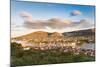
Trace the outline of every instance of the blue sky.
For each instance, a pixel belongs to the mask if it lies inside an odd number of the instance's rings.
[[[83,19],[87,19],[89,20],[91,24],[95,24],[94,19],[95,21],[94,17],[95,19],[95,6],[88,6],[84,5],[86,6],[79,5],[65,4],[60,4],[46,3],[29,2],[12,1],[11,4],[11,23],[13,24],[17,24],[21,25],[25,22],[24,21],[20,15],[21,11],[22,13],[23,11],[28,13],[32,15],[33,19],[41,19],[46,20],[57,17],[63,19],[68,19],[74,22],[81,22],[79,21]],[[78,14],[72,15],[72,12],[76,12],[74,11],[78,11]]]
[[[66,19],[68,18],[74,20],[80,20],[84,18],[87,18],[94,21],[94,10],[95,10],[94,6],[84,6],[74,5],[60,4],[50,4],[50,3],[48,4],[44,3],[46,4],[42,3],[27,2],[19,2],[19,1],[11,3],[12,6],[10,7],[12,8],[11,11],[12,11],[11,16],[14,18],[18,18],[14,20],[20,22],[22,18],[19,16],[19,14],[21,11],[25,11],[33,15],[34,18],[41,19],[47,19],[55,17],[58,17]],[[73,10],[77,10],[81,11],[82,15],[76,16],[70,16],[70,14]]]

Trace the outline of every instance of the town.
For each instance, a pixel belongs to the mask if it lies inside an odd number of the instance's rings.
[[[73,52],[74,55],[75,53],[75,55],[83,53],[83,54],[91,56],[95,56],[95,50],[93,49],[82,49],[80,46],[84,43],[93,43],[96,41],[94,39],[96,38],[93,36],[81,36],[67,37],[63,36],[65,37],[60,36],[56,36],[55,38],[54,36],[52,37],[41,38],[37,37],[39,38],[29,39],[30,40],[25,39],[19,40],[13,39],[12,42],[15,42],[21,44],[23,48],[23,50],[31,50],[29,49],[38,50],[43,50],[41,51],[50,50],[54,50],[59,49],[59,51],[66,52]]]

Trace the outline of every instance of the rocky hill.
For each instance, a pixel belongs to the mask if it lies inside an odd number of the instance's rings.
[[[29,34],[24,35],[19,37],[13,38],[15,39],[22,40],[26,40],[37,39],[41,39],[49,37],[57,37],[70,36],[82,36],[95,35],[95,29],[94,28],[92,29],[80,30],[69,32],[60,33],[56,32],[51,33],[42,31],[33,32]]]

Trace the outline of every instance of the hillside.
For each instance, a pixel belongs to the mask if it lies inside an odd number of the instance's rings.
[[[21,40],[19,39],[24,40],[29,40],[35,38],[33,39],[38,38],[43,38],[48,37],[48,32],[38,31],[37,32],[33,32],[29,34],[24,35],[19,37],[13,38],[16,39]]]
[[[95,30],[94,32],[95,29],[94,28],[92,29],[80,30],[69,32],[60,33],[56,32],[51,33],[42,31],[33,32],[29,34],[18,37],[17,37],[13,39],[24,40],[39,39],[38,38],[40,39],[50,37],[56,37],[69,36],[82,36],[95,35]]]
[[[80,30],[69,32],[64,32],[63,35],[66,36],[86,36],[91,35],[95,35],[95,28],[91,28],[93,29]]]

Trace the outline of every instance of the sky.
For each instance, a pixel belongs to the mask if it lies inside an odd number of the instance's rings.
[[[65,3],[78,4],[91,5],[95,5],[95,0],[15,0],[18,1],[34,1],[41,2],[39,1],[44,2],[52,2],[61,3]]]
[[[95,6],[88,6],[90,5],[86,6],[80,5],[64,4],[51,3],[47,3],[31,2],[23,2],[15,1],[11,1],[11,36],[14,37],[19,36],[30,33],[36,31],[41,31],[39,30],[50,32],[66,32],[75,30],[84,29],[93,28],[95,23]]]

